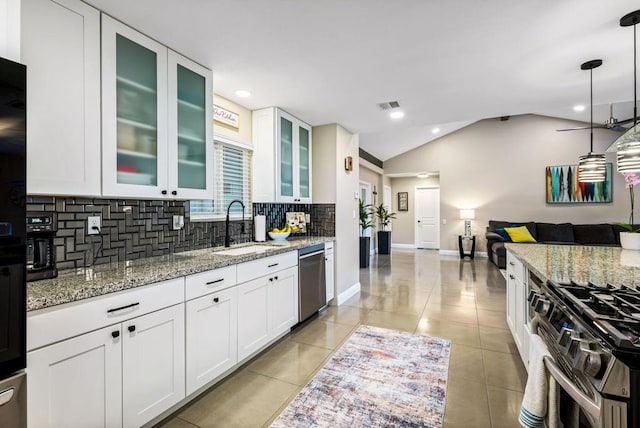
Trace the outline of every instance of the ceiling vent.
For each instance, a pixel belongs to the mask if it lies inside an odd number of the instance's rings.
[[[383,111],[391,109],[399,108],[400,106],[398,101],[391,101],[389,102],[379,103],[378,106]]]

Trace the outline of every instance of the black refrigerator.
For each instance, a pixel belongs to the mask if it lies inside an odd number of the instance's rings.
[[[0,58],[0,425],[7,424],[12,427],[26,427],[26,376],[24,372],[26,365],[26,67],[20,64]]]

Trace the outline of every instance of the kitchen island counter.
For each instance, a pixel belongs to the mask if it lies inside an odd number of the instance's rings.
[[[543,281],[551,280],[562,283],[573,282],[580,284],[593,284],[597,286],[613,285],[618,287],[624,284],[633,287],[640,287],[640,251],[624,250],[618,247],[565,245],[533,244],[525,244],[507,243],[505,248],[523,262],[530,272]]]

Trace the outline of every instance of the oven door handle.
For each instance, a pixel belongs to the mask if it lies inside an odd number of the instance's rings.
[[[564,390],[575,402],[583,410],[595,421],[600,421],[601,415],[601,408],[600,404],[593,401],[581,391],[571,382],[550,357],[547,356],[543,358],[545,366],[551,375]]]

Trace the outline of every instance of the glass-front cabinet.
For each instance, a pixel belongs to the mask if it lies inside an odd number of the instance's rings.
[[[102,145],[103,167],[103,196],[114,196],[169,198],[212,198],[212,164],[209,159],[212,146],[211,131],[211,113],[212,99],[211,72],[108,16],[102,14],[102,62],[103,138]]]
[[[276,198],[278,202],[292,202],[311,203],[311,127],[285,112],[277,108],[276,112],[277,138],[279,158],[276,165],[279,169],[278,194]]]

